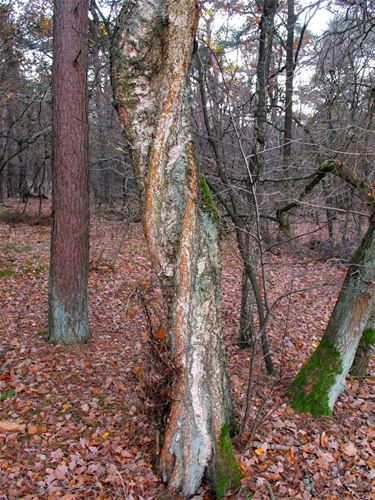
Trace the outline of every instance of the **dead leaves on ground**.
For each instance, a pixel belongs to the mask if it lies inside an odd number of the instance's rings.
[[[102,259],[90,276],[90,310],[93,339],[88,345],[72,347],[51,346],[46,342],[48,233],[37,226],[0,224],[0,258],[11,264],[12,272],[0,279],[0,493],[11,498],[34,497],[72,499],[85,496],[99,498],[154,499],[168,494],[154,470],[157,435],[153,417],[154,403],[148,399],[145,385],[149,369],[147,351],[149,334],[142,307],[133,291],[140,287],[148,295],[154,283],[140,226],[133,225],[127,238],[121,247],[121,233],[116,223],[94,220],[92,230],[92,251]],[[277,376],[271,379],[266,376],[260,361],[255,368],[258,383],[255,390],[248,434],[236,444],[243,475],[243,493],[255,492],[255,499],[268,498],[270,486],[276,498],[369,499],[374,481],[374,403],[365,397],[370,393],[373,380],[351,381],[347,392],[339,399],[333,419],[321,419],[305,415],[296,415],[286,405],[284,394],[287,383],[317,343],[331,312],[345,269],[325,262],[303,262],[293,255],[278,257],[269,255],[267,261],[272,301],[290,287],[308,290],[283,300],[275,311],[269,326],[270,341],[277,365]],[[224,242],[223,309],[224,329],[237,413],[242,412],[250,352],[237,347],[241,275],[240,262],[233,242]],[[103,272],[107,262],[114,262],[113,248],[116,244],[110,233],[119,235],[119,252],[111,272]],[[155,328],[153,336],[162,347],[168,331],[161,326]],[[202,488],[201,497],[208,499],[208,488]],[[259,423],[252,430],[252,425],[257,418]]]

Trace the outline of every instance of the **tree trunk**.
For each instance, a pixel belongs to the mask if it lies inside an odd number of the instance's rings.
[[[295,4],[294,0],[288,0],[287,42],[286,43],[286,71],[285,94],[285,106],[284,129],[283,158],[283,167],[286,178],[289,174],[289,168],[292,152],[292,146],[293,104],[294,71],[295,67],[294,60],[294,36],[296,19],[294,5]]]
[[[334,217],[332,211],[330,208],[332,196],[331,195],[331,183],[329,178],[325,177],[322,181],[322,185],[325,198],[325,202],[327,207],[326,212],[327,222],[328,236],[330,244],[333,246],[335,242],[334,239]]]
[[[240,318],[239,337],[239,347],[244,348],[251,347],[253,343],[254,338],[254,326],[252,317],[254,305],[254,294],[250,280],[246,271],[246,269],[244,266],[242,277],[242,285],[241,308]]]
[[[316,350],[299,372],[289,389],[292,400],[292,406],[296,411],[322,415],[331,415],[336,400],[344,388],[345,380],[353,362],[361,337],[375,306],[375,295],[374,291],[375,275],[375,217],[372,216],[369,228],[359,248],[352,259],[339,297],[329,323],[322,339]]]
[[[375,340],[375,307],[374,307],[367,324],[365,329],[362,334],[360,342],[350,371],[350,376],[362,378],[366,376],[371,358],[374,352]]]
[[[89,338],[87,299],[89,248],[89,197],[88,152],[87,91],[87,43],[88,9],[87,0],[67,0],[55,2],[54,20],[53,113],[53,224],[51,240],[51,256],[49,290],[49,338],[52,342],[69,344],[83,342]]]
[[[198,174],[189,124],[190,113],[188,99],[187,79],[192,53],[197,20],[196,0],[183,0],[179,2],[165,2],[161,0],[126,1],[119,17],[117,30],[112,49],[112,79],[119,116],[132,149],[133,164],[141,187],[144,206],[144,228],[153,264],[159,277],[168,309],[167,325],[171,359],[176,375],[171,396],[171,408],[163,442],[160,464],[162,479],[189,498],[198,489],[205,474],[212,478],[219,498],[232,486],[239,486],[240,473],[231,447],[228,427],[231,416],[231,398],[221,334],[220,305],[220,258],[217,219]]]

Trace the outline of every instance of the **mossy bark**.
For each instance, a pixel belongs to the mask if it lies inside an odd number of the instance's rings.
[[[174,366],[176,375],[171,394],[171,407],[165,431],[160,460],[160,470],[163,480],[187,497],[193,496],[205,475],[210,475],[215,482],[221,429],[231,419],[231,398],[221,333],[220,251],[218,226],[214,203],[206,182],[199,177],[189,123],[190,116],[188,75],[193,49],[197,20],[197,6],[195,0],[182,0],[178,2],[167,2],[163,0],[128,0],[124,5],[118,21],[118,26],[112,49],[112,79],[119,116],[131,148],[133,164],[140,185],[144,207],[144,228],[153,265],[160,281],[168,312],[167,323],[171,362]]]
[[[215,475],[215,494],[217,500],[221,500],[229,490],[235,490],[240,487],[242,476],[233,448],[230,435],[230,429],[228,424],[225,424],[222,428],[219,436]]]
[[[324,335],[317,349],[301,369],[288,390],[292,400],[291,405],[297,412],[307,412],[319,415],[331,415],[336,400],[344,388],[345,380],[353,362],[356,351],[364,330],[375,307],[375,295],[374,291],[375,273],[375,217],[372,217],[368,230],[358,250],[352,258],[342,289]]]
[[[375,344],[375,307],[370,317],[368,323],[362,335],[350,372],[350,375],[354,377],[364,377],[366,376],[371,358],[374,352]]]

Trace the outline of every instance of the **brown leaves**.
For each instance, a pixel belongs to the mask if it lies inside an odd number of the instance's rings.
[[[350,442],[343,446],[342,451],[343,453],[349,457],[353,457],[357,455],[358,451],[354,444],[351,442]]]
[[[7,433],[12,432],[16,432],[16,433],[20,432],[24,433],[26,428],[25,424],[21,424],[17,422],[8,420],[1,420],[0,423],[0,433],[2,432]]]
[[[0,491],[11,498],[75,499],[83,497],[153,499],[167,494],[152,466],[155,460],[156,428],[153,414],[156,404],[169,399],[169,386],[156,403],[150,401],[147,384],[149,365],[145,347],[149,341],[148,327],[133,289],[141,287],[146,297],[160,300],[160,291],[149,284],[156,281],[151,272],[141,227],[135,225],[129,231],[129,243],[120,254],[113,273],[93,273],[90,277],[90,295],[93,341],[80,348],[50,346],[39,332],[46,331],[47,298],[47,274],[17,273],[0,284],[0,353],[11,347],[0,359],[0,392],[16,393],[0,403]],[[255,367],[257,389],[254,393],[249,433],[237,443],[243,476],[243,491],[255,492],[255,498],[268,498],[270,482],[276,498],[308,498],[340,499],[348,495],[358,498],[371,498],[371,471],[375,466],[373,443],[374,404],[371,399],[352,398],[351,394],[370,396],[375,378],[348,382],[348,391],[340,399],[332,420],[296,414],[287,407],[284,392],[291,377],[318,343],[335,302],[335,290],[340,289],[343,267],[309,260],[308,265],[285,255],[280,258],[270,256],[270,302],[287,291],[292,279],[295,289],[305,289],[308,282],[311,289],[291,297],[289,310],[287,300],[275,309],[269,323],[270,341],[281,376],[270,379],[264,374],[261,358]],[[239,261],[233,240],[224,241],[223,309],[224,331],[229,358],[236,413],[241,413],[247,379],[250,351],[237,348],[241,277]],[[31,246],[31,251],[11,254],[15,268],[23,271],[36,253],[41,262],[48,262],[48,234],[39,234],[40,227],[21,224],[12,228],[12,244]],[[92,245],[112,249],[117,246],[107,236],[112,230],[110,223],[94,220]],[[160,314],[153,322],[154,344],[162,350],[166,345],[165,315]],[[4,253],[1,244],[9,239],[9,229],[0,223],[0,253]],[[327,290],[320,285],[327,282],[336,283],[336,287]],[[251,426],[256,417],[259,423],[252,438]]]

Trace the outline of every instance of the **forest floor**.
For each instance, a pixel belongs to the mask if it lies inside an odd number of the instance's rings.
[[[122,222],[92,217],[91,263],[89,300],[92,339],[87,345],[64,347],[47,343],[47,298],[50,218],[45,216],[39,225],[32,214],[36,207],[31,203],[26,219],[15,215],[16,205],[0,209],[0,498],[49,499],[110,498],[171,500],[179,497],[161,483],[155,470],[157,441],[155,390],[155,375],[150,368],[150,327],[146,320],[145,309],[152,315],[155,340],[163,343],[162,314],[158,289],[151,271],[141,224],[130,224],[125,230]],[[300,366],[317,345],[326,325],[341,286],[346,267],[339,259],[323,259],[311,253],[305,239],[291,247],[281,247],[280,255],[266,253],[267,286],[270,304],[287,293],[274,307],[268,330],[276,371],[272,378],[266,375],[261,359],[257,354],[254,372],[255,388],[247,430],[242,438],[235,438],[235,447],[244,477],[241,490],[229,498],[265,498],[374,499],[375,473],[375,412],[374,399],[375,363],[370,366],[369,377],[363,380],[349,380],[345,391],[338,401],[332,419],[296,414],[288,407],[285,390]],[[223,240],[223,313],[224,333],[236,413],[243,414],[251,350],[238,349],[237,341],[240,307],[241,266],[234,239],[230,234]],[[209,486],[202,487],[195,498],[210,499]],[[298,293],[287,294],[292,290],[303,290]]]

